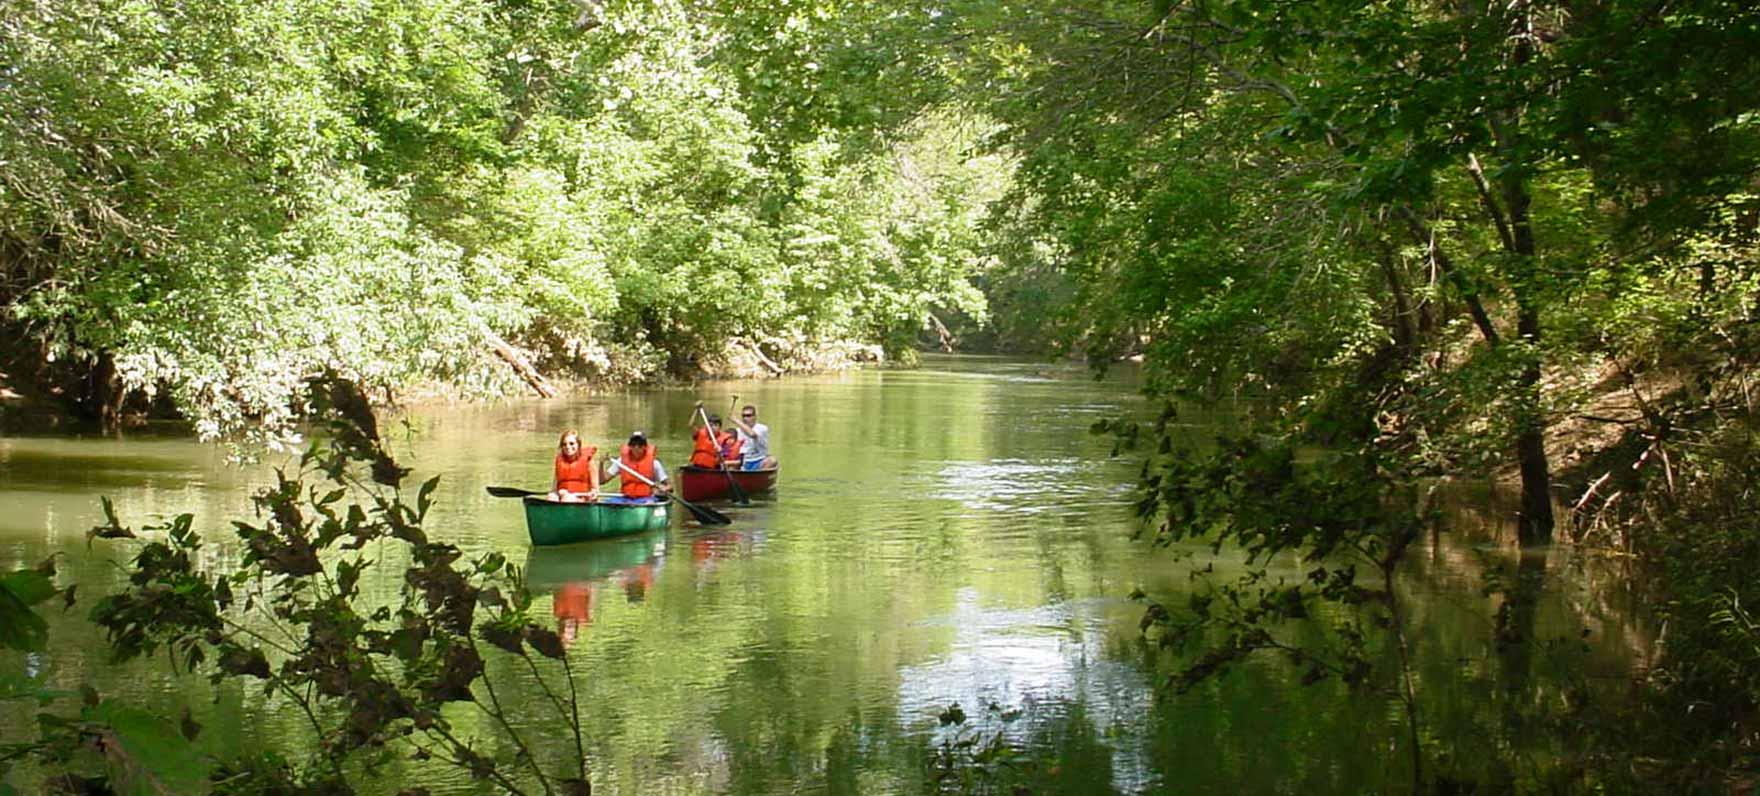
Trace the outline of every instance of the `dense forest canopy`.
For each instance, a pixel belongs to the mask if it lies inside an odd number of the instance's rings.
[[[730,353],[752,352],[773,363],[837,341],[881,346],[892,356],[908,353],[928,313],[953,311],[983,319],[984,302],[969,280],[980,262],[979,221],[1007,178],[1007,159],[971,151],[979,126],[954,111],[914,113],[881,135],[826,120],[802,83],[823,67],[801,55],[786,73],[772,62],[807,52],[817,11],[779,7],[764,15],[682,3],[583,5],[570,2],[246,3],[7,3],[0,168],[0,286],[16,381],[69,395],[92,415],[113,415],[125,400],[163,398],[209,434],[286,426],[301,382],[326,368],[390,390],[437,382],[481,394],[518,385],[493,352],[509,341],[543,371],[622,381],[711,370]]]

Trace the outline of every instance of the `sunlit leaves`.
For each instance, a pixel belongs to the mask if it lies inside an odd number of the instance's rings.
[[[833,6],[720,9],[658,3],[583,10],[575,3],[244,4],[215,0],[165,7],[101,0],[82,0],[66,8],[31,7],[8,22],[9,91],[1,99],[9,135],[0,138],[0,235],[18,251],[6,273],[24,292],[6,296],[8,321],[27,325],[66,379],[99,361],[114,361],[124,392],[168,398],[207,437],[259,430],[271,444],[292,444],[303,378],[330,369],[383,392],[439,380],[482,394],[518,386],[485,343],[491,332],[524,349],[546,370],[627,381],[702,364],[737,338],[779,340],[804,350],[842,338],[897,347],[933,305],[982,311],[971,284],[973,230],[985,193],[934,175],[950,192],[911,198],[889,152],[852,145],[842,131],[857,94],[820,89],[832,62],[814,55],[850,29]],[[841,237],[839,262],[783,246],[799,220]],[[819,180],[836,191],[791,214],[800,180]],[[854,81],[870,69],[851,61],[834,71]],[[787,70],[765,53],[787,38]]]
[[[127,587],[100,600],[91,617],[109,633],[112,655],[120,661],[166,649],[175,665],[205,673],[214,684],[245,678],[276,700],[286,700],[307,716],[321,739],[296,774],[268,759],[233,761],[224,775],[278,778],[335,778],[328,791],[349,790],[354,760],[376,760],[390,744],[424,759],[437,749],[472,776],[493,780],[504,790],[516,789],[506,770],[517,766],[542,779],[585,781],[585,759],[577,757],[562,776],[539,767],[491,687],[481,685],[491,672],[481,650],[494,647],[525,659],[537,674],[537,658],[566,659],[561,636],[532,622],[531,599],[503,554],[487,553],[469,559],[456,546],[429,542],[419,524],[438,487],[437,478],[424,481],[410,506],[399,489],[375,485],[364,476],[376,469],[402,469],[378,447],[377,424],[352,383],[329,376],[309,386],[329,443],[312,446],[297,473],[284,472],[253,498],[262,519],[232,524],[248,551],[242,562],[212,570],[189,514],[144,527],[136,537],[119,537],[139,550],[130,564]],[[182,726],[148,714],[108,708],[92,691],[84,724],[49,713],[42,740],[27,749],[49,759],[62,740],[97,733],[112,735],[118,745],[109,782],[120,785],[177,782],[165,792],[194,791],[207,784],[207,767],[188,767],[183,750],[200,729],[186,713]],[[455,734],[444,707],[457,702],[476,703],[522,751],[509,761],[478,750]],[[401,588],[395,596],[363,595],[361,585],[384,556],[405,561]],[[564,727],[578,712],[552,692],[551,700]],[[50,697],[28,686],[7,687],[0,697]],[[34,599],[55,593],[21,580],[21,591]],[[380,540],[371,557],[362,550],[368,540]],[[153,762],[135,759],[137,753],[161,757]]]

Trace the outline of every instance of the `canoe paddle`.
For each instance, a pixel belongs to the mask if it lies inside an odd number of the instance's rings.
[[[485,486],[486,490],[490,495],[500,498],[514,498],[531,496],[548,497],[550,493],[503,486]],[[582,496],[588,493],[573,493]]]
[[[671,494],[672,499],[685,507],[703,525],[727,525],[732,523],[730,518],[712,509],[689,502],[675,494]],[[615,466],[651,487],[657,488],[654,482],[624,465],[617,459],[609,459]]]
[[[705,434],[713,441],[717,463],[717,468],[726,478],[730,494],[736,504],[743,506],[750,506],[750,501],[744,491],[737,483],[721,458],[719,440],[715,439],[706,411],[699,402],[696,408],[702,420]]]

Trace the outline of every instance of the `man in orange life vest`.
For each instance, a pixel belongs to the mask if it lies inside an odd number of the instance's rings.
[[[606,472],[606,478],[616,477],[620,479],[620,495],[604,499],[610,502],[643,503],[655,502],[656,491],[662,494],[669,492],[670,484],[666,470],[657,457],[657,450],[649,444],[643,432],[635,431],[622,448],[619,456],[610,460]],[[632,475],[631,470],[642,477]]]

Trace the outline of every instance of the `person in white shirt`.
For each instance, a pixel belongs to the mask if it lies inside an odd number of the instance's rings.
[[[754,405],[747,404],[733,421],[737,428],[741,443],[742,461],[741,470],[771,469],[777,466],[776,459],[770,455],[769,427],[757,421],[757,411]]]

